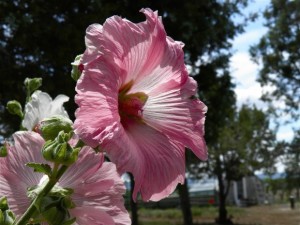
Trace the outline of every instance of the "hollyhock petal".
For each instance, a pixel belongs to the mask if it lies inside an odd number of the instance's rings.
[[[150,96],[154,96],[161,93],[177,88],[181,88],[188,78],[189,77],[185,70],[186,70],[184,63],[184,54],[181,45],[168,37],[165,39],[166,47],[158,49],[161,53],[161,58],[159,58],[159,63],[157,64],[149,70],[143,70],[139,73],[142,74],[136,79],[134,84],[130,92],[137,92],[142,91]]]
[[[7,172],[3,175],[1,171],[0,173],[0,197],[5,196],[7,197],[8,202],[10,209],[14,212],[16,216],[21,216],[25,211],[29,205],[30,203],[30,199],[28,198],[26,194],[28,187],[26,183],[19,179],[21,178],[15,174]]]
[[[143,9],[142,12],[147,16],[147,21],[136,24],[116,16],[107,19],[103,26],[103,34],[105,38],[105,43],[106,49],[109,49],[116,57],[122,61],[122,66],[127,72],[127,76],[125,82],[126,83],[132,80],[139,79],[139,77],[147,74],[160,64],[162,55],[163,55],[166,43],[165,44],[166,35],[161,20],[157,15],[157,12],[154,12],[149,9]]]
[[[52,98],[46,93],[38,90],[33,93],[31,97],[32,97],[31,101],[26,104],[25,108],[25,112],[24,119],[22,122],[23,127],[30,131],[33,130],[36,125],[43,119],[52,116],[57,115],[61,115],[66,117],[69,118],[69,117],[63,106],[63,103],[68,101],[69,99],[70,98],[64,95],[58,95],[52,102]]]
[[[113,163],[103,163],[103,154],[97,154],[89,147],[83,147],[79,154],[78,161],[69,168],[56,185],[66,188],[72,188],[74,192],[71,197],[76,207],[70,210],[71,217],[77,217],[76,224],[108,224],[125,225],[130,224],[130,220],[129,215],[124,206],[123,194],[125,193],[125,187]],[[40,184],[44,175],[40,173],[35,173],[32,168],[26,167],[25,164],[29,162],[46,163],[46,161],[42,158],[40,150],[45,142],[40,135],[34,132],[24,131],[13,135],[15,143],[8,151],[8,156],[4,158],[0,158],[0,196],[7,196],[8,202],[12,210],[17,216],[21,216],[30,204],[30,200],[27,196],[27,188]]]
[[[144,201],[150,200],[157,201],[171,194],[175,189],[178,183],[184,183],[185,167],[184,146],[178,143],[173,142],[163,134],[144,124],[130,126],[130,130],[122,131],[114,141],[108,142],[105,148],[111,160],[117,164],[119,171],[127,171],[132,173],[135,179],[134,198],[135,199],[139,191]]]
[[[115,223],[110,215],[107,214],[107,213],[100,210],[94,207],[77,207],[73,209],[71,209],[69,210],[72,217],[76,217],[76,222],[73,224],[76,225],[115,225]]]
[[[103,159],[103,154],[100,153],[96,154],[92,148],[84,147],[80,152],[78,160],[69,169],[62,177],[59,182],[60,186],[67,187],[74,189],[74,192],[71,197],[76,206],[82,209],[84,215],[82,219],[85,220],[85,216],[93,218],[95,216],[88,210],[91,206],[95,207],[100,214],[108,215],[114,222],[113,224],[130,224],[130,218],[124,206],[123,194],[125,194],[125,188],[124,184],[116,170],[114,163],[104,162],[102,165]],[[99,221],[103,222],[105,218],[104,218]]]
[[[206,106],[195,98],[197,90],[196,82],[188,76],[184,60],[183,43],[175,41],[166,35],[161,19],[158,14],[150,9],[142,9],[147,21],[136,24],[116,16],[107,19],[102,27],[93,27],[87,34],[87,49],[97,49],[98,53],[93,55],[89,60],[77,85],[76,102],[79,106],[74,124],[76,134],[86,143],[92,147],[98,147],[106,151],[111,161],[115,163],[120,173],[131,172],[135,177],[134,199],[139,191],[144,200],[158,200],[169,195],[175,188],[178,183],[183,183],[185,171],[184,156],[185,147],[190,147],[199,158],[206,159],[207,153],[204,138],[204,125]],[[92,55],[86,52],[87,58]]]
[[[27,192],[27,188],[38,184],[41,179],[43,175],[40,173],[34,173],[32,168],[27,167],[25,164],[29,162],[34,162],[47,163],[42,157],[40,152],[43,145],[44,141],[40,135],[34,132],[21,131],[13,134],[14,142],[15,142],[13,146],[10,146],[7,157],[3,158],[0,158],[1,169],[0,172],[0,196],[7,196],[8,201],[9,205],[15,214],[19,216],[24,213],[30,202],[26,194]]]
[[[33,169],[24,165],[29,162],[34,162],[47,163],[47,161],[43,159],[41,152],[42,147],[44,143],[44,139],[38,134],[34,132],[20,131],[13,134],[14,145],[9,148],[9,152],[7,158],[0,158],[0,162],[6,165],[10,173],[14,174],[17,177],[29,186],[29,185],[36,184],[41,180],[42,174],[38,173],[33,173]],[[22,151],[19,150],[22,149]]]
[[[87,47],[81,59],[81,63],[84,65],[92,61],[100,55],[104,53],[101,53],[104,51],[102,43],[104,41],[102,29],[103,31],[103,29],[102,25],[98,24],[92,24],[87,28],[86,33],[85,39],[86,47]]]
[[[82,183],[83,184],[86,179],[94,175],[96,171],[100,168],[104,160],[104,155],[101,153],[97,154],[96,155],[94,150],[89,147],[85,146],[80,151],[78,159],[74,164],[70,166],[66,172],[65,172],[60,180],[60,184],[63,186],[68,187],[72,187],[77,188],[77,185]]]
[[[180,89],[172,89],[171,91],[165,92],[151,98],[147,102],[144,107],[143,116],[144,121],[151,126],[167,135],[174,140],[184,144],[187,147],[191,148],[196,155],[203,160],[207,160],[207,152],[205,142],[203,137],[204,135],[204,121],[205,119],[204,114],[206,113],[207,107],[202,102],[197,99],[194,99],[190,97],[183,97]]]
[[[130,219],[129,215],[125,209],[123,196],[125,193],[125,187],[123,182],[120,176],[117,172],[116,168],[114,164],[109,162],[104,162],[100,169],[84,179],[81,177],[79,177],[77,183],[73,183],[73,187],[75,191],[72,195],[72,199],[76,206],[80,208],[81,207],[89,208],[91,206],[95,207],[99,213],[104,213],[108,215],[113,218],[114,224],[130,224]]]
[[[97,147],[102,140],[106,138],[111,138],[118,128],[117,121],[121,119],[118,114],[118,77],[113,75],[116,74],[116,70],[105,61],[98,60],[91,63],[86,67],[76,86],[76,90],[79,94],[75,96],[75,101],[80,107],[77,109],[75,114],[77,118],[74,123],[75,132],[81,134],[79,137],[92,147]],[[101,113],[99,113],[98,109],[101,109]],[[110,73],[110,77],[106,75]],[[89,124],[89,126],[85,125]]]

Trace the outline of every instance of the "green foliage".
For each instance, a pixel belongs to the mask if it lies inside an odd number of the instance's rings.
[[[268,115],[255,107],[251,107],[243,105],[240,110],[236,110],[227,120],[225,126],[219,128],[219,141],[214,145],[210,146],[210,155],[208,169],[209,174],[217,177],[219,186],[219,205],[220,209],[219,220],[224,222],[227,218],[227,212],[225,204],[227,195],[229,191],[230,182],[239,180],[246,175],[253,175],[256,170],[263,169],[268,169],[274,166],[276,160],[280,152],[276,151],[276,137],[274,132],[270,128]]]
[[[8,204],[7,199],[6,197],[0,197],[0,224],[3,225],[12,225],[15,219],[15,215],[13,213],[9,208]]]
[[[259,82],[263,85],[272,85],[275,87],[274,91],[268,92],[262,99],[272,103],[272,100],[277,99],[283,100],[286,105],[285,111],[289,112],[295,118],[299,118],[300,86],[300,66],[299,62],[300,58],[299,46],[300,40],[300,31],[299,27],[300,15],[300,1],[282,0],[272,0],[264,12],[264,17],[266,21],[265,26],[267,27],[268,31],[261,39],[259,43],[251,48],[250,52],[254,60],[258,63],[262,60],[262,68],[260,72]],[[274,108],[275,112],[278,112],[279,108]]]
[[[214,120],[221,124],[223,119],[219,117],[221,113],[215,116],[213,111],[219,112],[227,108],[231,101],[226,104],[226,100],[221,100],[220,96],[232,98],[233,94],[233,86],[228,72],[221,72],[227,70],[230,54],[231,40],[239,33],[243,31],[243,24],[235,23],[232,18],[237,14],[241,14],[241,9],[247,4],[247,0],[221,1],[214,0],[206,1],[192,0],[188,1],[172,0],[154,1],[146,0],[118,0],[114,1],[100,0],[89,1],[85,0],[75,1],[68,0],[64,1],[46,1],[38,0],[33,2],[29,0],[19,1],[0,1],[0,74],[1,78],[0,91],[0,122],[2,126],[0,135],[8,136],[14,131],[19,130],[19,120],[8,115],[3,108],[9,99],[15,99],[23,105],[25,101],[23,90],[23,80],[28,76],[37,76],[42,77],[44,90],[52,96],[55,96],[62,93],[68,96],[75,96],[74,86],[75,82],[69,77],[72,67],[71,63],[76,55],[83,53],[85,48],[84,41],[85,30],[90,24],[97,23],[103,24],[104,20],[113,15],[119,15],[133,21],[138,22],[144,20],[144,16],[138,12],[141,8],[150,7],[161,15],[168,35],[185,43],[186,62],[193,67],[194,74],[200,86],[200,95],[210,108],[208,116],[208,130],[207,135],[210,143],[216,134],[212,132],[218,124],[214,124]],[[72,99],[66,105],[67,110],[70,114],[73,121],[73,113],[77,107]],[[220,86],[211,87],[213,79],[217,81]],[[231,90],[228,96],[227,89]],[[219,101],[225,103],[218,105]],[[223,84],[224,79],[228,81]]]
[[[287,188],[290,190],[296,189],[300,190],[300,130],[296,131],[295,130],[295,135],[291,143],[287,146],[285,154],[285,159],[284,163],[286,168],[285,169],[286,174]]]
[[[68,133],[73,132],[73,123],[70,119],[60,115],[55,115],[44,119],[38,124],[37,129],[37,130],[47,142],[49,140],[54,140],[58,135],[61,131],[63,131],[67,134]]]
[[[50,166],[48,164],[32,163],[28,163],[25,165],[34,169],[34,173],[35,172],[43,173],[49,176],[51,175],[51,171],[52,171]]]
[[[57,137],[53,140],[48,140],[44,145],[41,151],[44,158],[48,161],[56,163],[56,164],[69,165],[73,164],[78,158],[78,156],[80,148],[72,148],[68,142],[70,138],[70,134],[66,133],[63,132],[65,131],[60,131]]]

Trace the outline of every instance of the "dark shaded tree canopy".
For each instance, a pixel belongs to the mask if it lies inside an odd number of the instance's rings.
[[[92,23],[103,23],[105,19],[113,15],[119,15],[135,22],[144,21],[144,16],[137,11],[144,7],[149,7],[158,11],[162,17],[167,32],[173,39],[185,42],[186,62],[193,67],[193,74],[199,83],[200,96],[210,109],[208,116],[207,131],[208,143],[215,135],[212,122],[219,126],[229,105],[235,102],[231,78],[227,68],[230,54],[230,40],[244,29],[242,24],[236,24],[231,17],[241,13],[241,9],[247,4],[247,0],[223,1],[225,2],[215,0],[205,1],[192,0],[188,1],[171,0],[157,1],[118,0],[114,1],[102,0],[59,1],[25,0],[21,1],[17,0],[8,1],[0,0],[0,74],[1,78],[0,91],[0,113],[1,135],[7,136],[18,129],[19,123],[18,119],[6,113],[5,108],[7,101],[15,99],[24,104],[23,80],[27,77],[43,77],[42,89],[47,92],[53,97],[61,93],[71,97],[70,102],[65,105],[72,117],[76,106],[72,98],[75,93],[74,89],[75,83],[70,77],[71,63],[75,56],[83,52],[85,48],[84,41],[85,29]]]

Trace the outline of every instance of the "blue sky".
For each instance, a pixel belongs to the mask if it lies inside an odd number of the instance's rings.
[[[258,76],[259,66],[251,61],[249,53],[249,49],[251,45],[258,43],[260,39],[268,30],[263,26],[264,20],[261,15],[255,22],[249,24],[246,28],[244,33],[236,37],[233,41],[233,48],[235,52],[231,60],[231,70],[236,86],[235,90],[239,106],[245,103],[254,104],[261,109],[266,109],[266,104],[259,100],[263,91],[272,87],[268,87],[263,89],[260,85],[256,80]],[[278,131],[277,135],[277,139],[280,140],[291,141],[293,137],[293,127],[300,128],[300,122],[292,124],[281,125]],[[270,0],[255,0],[245,9],[245,13],[254,12],[262,12],[266,7],[269,4]],[[278,172],[282,172],[284,169],[283,164],[279,163],[277,165]],[[280,107],[280,102],[275,102],[272,104],[277,104],[276,106]],[[240,18],[236,18],[237,20]]]
[[[249,49],[251,45],[258,43],[260,39],[267,31],[266,27],[263,26],[264,20],[261,15],[255,22],[249,24],[246,28],[244,33],[236,37],[233,41],[233,48],[235,52],[231,60],[231,70],[236,86],[235,90],[237,95],[238,103],[240,105],[244,103],[256,104],[256,106],[262,109],[266,109],[266,104],[259,100],[263,91],[271,88],[272,87],[261,88],[260,84],[256,80],[258,76],[259,66],[251,61],[249,53]],[[290,141],[293,137],[293,127],[300,127],[300,123],[293,123],[295,124],[281,125],[277,133],[277,137],[279,140],[283,140]],[[262,12],[270,2],[269,0],[256,0],[251,2],[249,6],[245,9],[245,13],[254,12]],[[274,102],[274,104],[278,104],[278,107],[280,107],[280,102]]]

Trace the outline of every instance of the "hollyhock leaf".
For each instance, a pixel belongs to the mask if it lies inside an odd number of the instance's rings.
[[[28,163],[25,165],[34,169],[34,173],[35,172],[43,173],[50,176],[51,174],[51,168],[48,164],[32,163]]]

